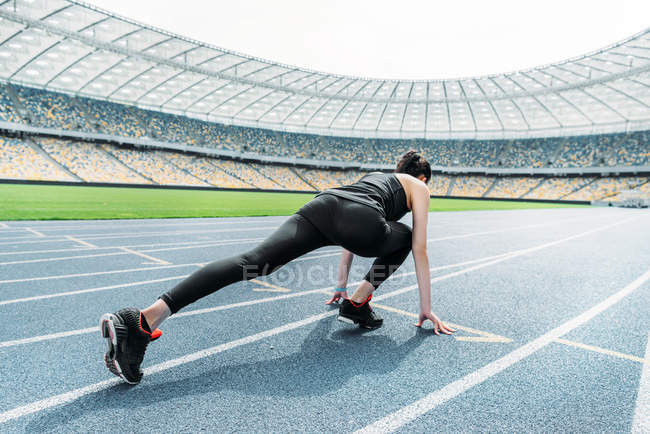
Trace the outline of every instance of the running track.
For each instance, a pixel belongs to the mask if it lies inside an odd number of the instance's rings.
[[[650,432],[650,212],[642,210],[572,209],[438,213],[431,215],[428,233],[434,312],[460,330],[451,338],[412,327],[418,304],[412,258],[375,294],[375,308],[385,319],[384,327],[368,333],[334,320],[337,311],[324,305],[338,262],[337,248],[328,247],[312,252],[263,280],[236,284],[191,305],[163,325],[164,336],[150,346],[145,361],[146,374],[140,386],[123,385],[103,367],[104,344],[95,324],[101,314],[128,305],[143,307],[203,263],[249,248],[279,225],[285,217],[114,221],[0,222],[0,432],[193,432],[202,430],[224,432],[330,432],[565,431]],[[370,260],[356,257],[350,282],[362,277]]]

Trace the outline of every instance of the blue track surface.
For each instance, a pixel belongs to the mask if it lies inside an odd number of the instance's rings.
[[[285,217],[116,221],[5,222],[0,225],[0,432],[48,431],[65,432],[192,432],[202,430],[225,432],[351,432],[365,428],[403,432],[464,431],[590,431],[627,432],[632,430],[642,374],[650,326],[650,215],[649,211],[595,208],[443,213],[431,214],[428,233],[434,312],[460,329],[453,337],[433,335],[430,323],[423,331],[412,326],[419,306],[412,258],[375,295],[375,310],[385,318],[384,327],[368,333],[336,321],[336,309],[324,305],[336,271],[338,248],[329,247],[310,253],[262,281],[238,283],[190,305],[163,325],[164,336],[150,346],[144,362],[145,378],[135,388],[121,383],[103,367],[104,344],[96,325],[101,314],[127,306],[144,307],[202,264],[248,249],[282,223]],[[360,280],[371,260],[355,257],[350,283]]]

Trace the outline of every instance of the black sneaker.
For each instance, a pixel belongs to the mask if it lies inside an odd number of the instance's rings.
[[[108,313],[103,315],[100,320],[100,328],[102,335],[107,341],[107,351],[104,358],[107,368],[115,375],[120,377],[130,384],[138,384],[143,376],[140,367],[147,347],[150,341],[157,339],[163,333],[156,329],[154,333],[148,332],[149,328],[140,311],[135,308],[126,308],[112,314]]]
[[[343,300],[340,306],[339,311],[338,320],[344,322],[352,324],[357,324],[361,327],[367,329],[375,329],[380,328],[383,324],[383,319],[376,314],[369,305],[371,295],[366,301],[360,304],[356,304],[348,299]]]

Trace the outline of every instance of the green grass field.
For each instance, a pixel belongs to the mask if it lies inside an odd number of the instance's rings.
[[[256,216],[273,215],[291,215],[314,196],[310,194],[255,192],[181,190],[77,186],[0,184],[0,220],[102,219],[155,218]],[[430,210],[437,211],[493,210],[569,207],[582,205],[451,199],[432,199]]]

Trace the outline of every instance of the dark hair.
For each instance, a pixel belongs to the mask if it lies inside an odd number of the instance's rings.
[[[431,168],[428,162],[419,154],[414,150],[410,150],[404,154],[396,166],[395,173],[405,173],[417,177],[423,174],[426,178],[425,183],[428,183],[431,177]]]

